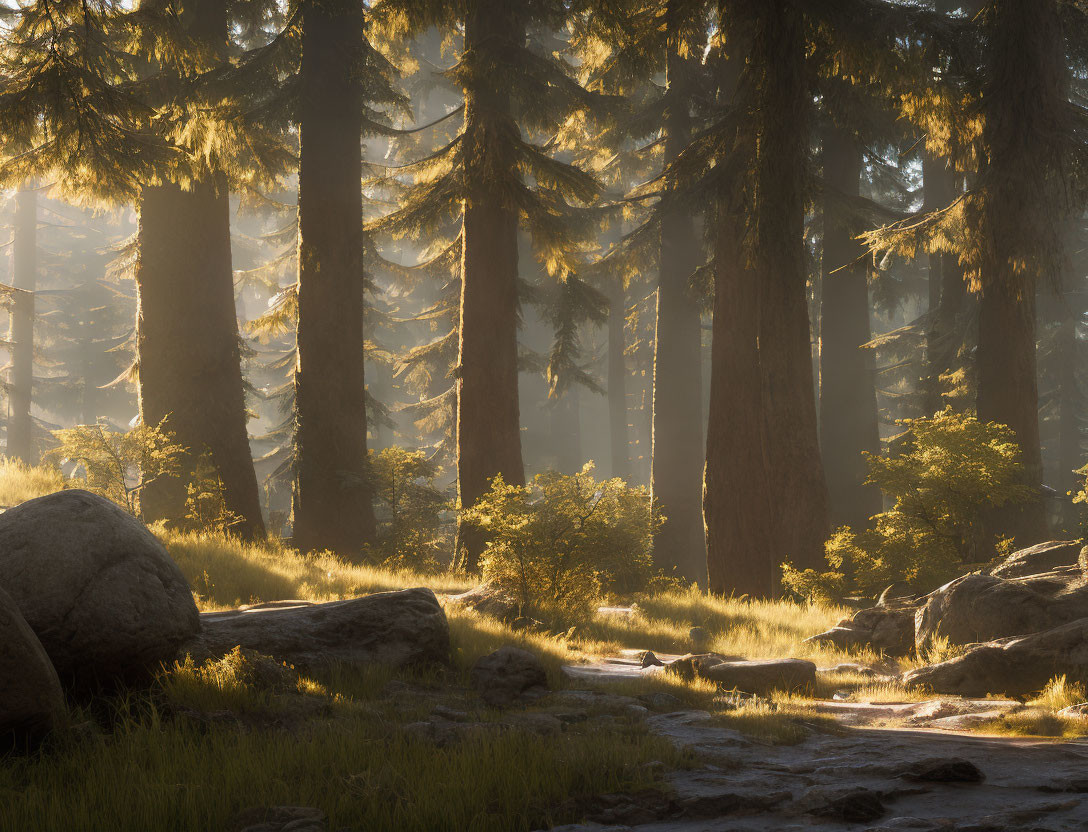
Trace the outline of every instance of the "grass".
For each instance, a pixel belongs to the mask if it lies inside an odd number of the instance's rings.
[[[1088,718],[1058,713],[1064,708],[1085,702],[1088,698],[1088,692],[1082,683],[1071,681],[1063,674],[1052,679],[1038,696],[1027,702],[1024,706],[998,718],[973,725],[972,730],[982,733],[1014,736],[1060,738],[1078,738],[1088,736]]]
[[[57,469],[46,466],[31,466],[16,459],[4,457],[0,457],[0,508],[13,507],[27,500],[62,490],[64,486],[64,478]]]
[[[222,609],[243,604],[288,599],[326,601],[415,586],[427,586],[439,593],[454,593],[471,588],[472,581],[454,573],[422,574],[403,570],[397,571],[375,566],[351,564],[331,554],[304,555],[275,541],[251,544],[217,535],[204,533],[177,533],[158,526],[152,528],[160,538],[194,590],[199,606],[204,610]]]
[[[577,728],[549,737],[511,731],[441,749],[405,734],[369,701],[361,701],[318,682],[273,708],[273,700],[235,689],[218,688],[184,668],[177,672],[190,675],[158,692],[165,698],[137,697],[117,704],[110,731],[74,731],[54,738],[52,745],[30,757],[10,759],[0,769],[0,828],[33,832],[56,829],[131,832],[158,830],[229,829],[231,816],[250,806],[296,805],[318,807],[329,816],[330,828],[491,831],[527,830],[577,819],[562,804],[571,798],[654,786],[653,760],[673,767],[684,762],[670,744],[635,727],[615,726],[602,733]],[[225,727],[170,712],[172,694],[191,704],[193,691],[202,687],[203,705],[239,709],[239,695],[251,698],[244,713],[267,713],[280,719],[294,711],[327,714],[326,718],[262,727]]]
[[[800,604],[787,600],[760,601],[709,595],[694,588],[689,590],[663,593],[639,600],[633,616],[599,616],[588,629],[588,635],[597,641],[663,652],[684,653],[693,650],[689,630],[696,625],[702,627],[709,633],[709,642],[700,650],[754,658],[794,657],[811,659],[819,664],[835,664],[845,661],[876,661],[879,657],[873,653],[860,652],[849,658],[842,652],[824,645],[802,643],[804,638],[827,629],[849,614],[846,608],[813,604]]]

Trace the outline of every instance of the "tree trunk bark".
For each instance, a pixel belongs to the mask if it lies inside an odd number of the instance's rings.
[[[362,208],[362,129],[363,13],[361,5],[347,0],[326,0],[303,5],[300,125],[297,361],[295,373],[296,396],[295,481],[293,500],[294,544],[303,551],[331,550],[355,558],[364,546],[375,542],[374,491],[369,475],[364,350],[364,294]]]
[[[248,435],[232,265],[228,187],[225,177],[208,171],[186,191],[172,183],[145,188],[138,199],[138,255],[135,278],[137,289],[137,347],[139,413],[143,424],[153,428],[163,420],[186,451],[179,477],[150,481],[140,491],[140,509],[146,520],[163,520],[176,525],[185,519],[187,491],[200,456],[206,453],[220,479],[226,509],[239,518],[230,530],[247,539],[263,537],[265,532]],[[191,36],[225,56],[228,25],[224,6],[211,0],[190,3],[182,15]]]
[[[977,408],[979,420],[1004,424],[1013,429],[1022,452],[1026,481],[1033,486],[1040,486],[1042,479],[1042,465],[1039,430],[1035,327],[1036,303],[1034,286],[1018,291],[1015,286],[993,284],[984,290],[979,303],[979,340],[977,354],[978,389]],[[1046,538],[1047,532],[1044,502],[1038,500],[1019,509],[995,512],[993,531],[1015,537],[1017,543],[1026,546]]]
[[[673,205],[665,209],[661,217],[659,278],[656,315],[651,446],[651,496],[665,518],[654,537],[654,561],[658,568],[704,584],[706,580],[706,548],[701,505],[703,468],[705,459],[702,418],[701,307],[690,290],[690,279],[700,263],[700,246],[691,205]],[[678,36],[673,32],[667,39],[666,75],[667,87],[663,122],[665,165],[670,164],[688,144],[691,135],[689,61],[678,54]]]
[[[1065,63],[1060,18],[1055,0],[1006,0],[995,5],[987,30],[987,88],[983,100],[983,140],[987,153],[981,176],[984,187],[979,216],[981,298],[979,304],[979,334],[977,356],[978,386],[977,412],[980,420],[1004,423],[1014,431],[1022,451],[1026,484],[1038,487],[1042,480],[1036,365],[1036,290],[1042,277],[1059,278],[1053,266],[1061,260],[1063,217],[1059,217],[1063,172],[1055,168],[1063,121],[1055,124],[1066,107],[1069,72]],[[1040,499],[1017,510],[996,511],[992,531],[1015,537],[1018,544],[1029,545],[1047,537],[1045,505]]]
[[[163,520],[175,525],[184,521],[187,492],[198,457],[206,451],[222,482],[226,508],[242,519],[232,530],[246,538],[263,537],[264,529],[248,437],[231,261],[229,205],[224,182],[196,182],[188,192],[173,183],[144,189],[138,201],[137,320],[137,348],[139,413],[143,424],[153,428],[163,420],[187,452],[179,477],[150,481],[140,491],[140,507],[146,521]]]
[[[37,245],[37,191],[25,190],[16,194],[13,252],[13,286],[16,290],[10,311],[9,339],[12,343],[11,369],[7,431],[7,456],[31,464],[38,463],[38,454],[34,440],[31,407],[33,395],[33,367],[35,300],[38,264]]]
[[[611,476],[628,482],[630,477],[627,401],[626,383],[627,379],[625,351],[626,294],[622,285],[617,281],[608,288],[609,301],[607,389],[610,432],[610,444]]]
[[[864,485],[869,470],[863,453],[880,453],[873,354],[862,347],[871,339],[865,248],[854,238],[858,232],[845,212],[837,209],[842,199],[859,196],[862,165],[862,151],[853,135],[830,124],[823,131],[823,167],[826,195],[824,204],[823,269],[820,352],[820,413],[821,447],[828,489],[830,515],[834,524],[863,528],[882,508],[881,492],[872,485]]]
[[[800,569],[824,566],[823,545],[828,535],[827,495],[818,439],[803,237],[805,168],[811,100],[806,77],[804,20],[786,0],[775,0],[760,13],[753,42],[753,62],[759,74],[757,126],[760,144],[756,160],[752,258],[759,286],[759,345],[769,480],[775,516],[776,544],[769,554],[776,566],[787,559]]]
[[[952,367],[960,341],[957,323],[963,308],[965,293],[964,273],[956,255],[943,252],[929,253],[929,302],[930,316],[926,337],[925,374],[923,396],[923,412],[927,417],[944,408],[943,390],[940,376],[949,371]],[[923,162],[924,211],[934,211],[948,206],[958,195],[957,177],[944,160],[927,156]]]
[[[508,98],[499,78],[487,78],[465,89],[465,130],[462,138],[467,196],[463,211],[463,244],[457,389],[458,403],[457,426],[458,491],[460,506],[467,509],[489,489],[489,480],[500,473],[508,484],[524,485],[518,390],[517,345],[518,216],[491,171],[510,162],[509,143],[519,130],[511,117]],[[465,19],[465,51],[501,49],[503,42],[520,42],[525,32],[512,8],[502,0],[473,0]],[[467,571],[476,571],[486,539],[480,529],[467,522],[459,522],[457,533],[458,564]],[[500,176],[513,176],[514,172],[503,170]]]
[[[768,485],[759,348],[759,289],[757,273],[744,267],[740,246],[740,215],[723,205],[719,216],[715,252],[715,284],[709,418],[706,451],[704,502],[709,588],[713,593],[761,596],[775,595],[778,583],[778,564],[769,555],[773,550],[776,518]]]
[[[1076,532],[1078,513],[1069,495],[1080,489],[1074,472],[1084,465],[1084,457],[1081,441],[1080,417],[1083,411],[1083,401],[1077,378],[1078,354],[1077,331],[1077,319],[1067,297],[1057,299],[1061,305],[1061,314],[1058,349],[1059,418],[1058,459],[1057,477],[1053,486],[1059,494],[1063,527],[1067,533]]]
[[[586,460],[583,454],[580,403],[580,391],[577,385],[572,385],[558,397],[548,402],[550,421],[551,448],[556,460],[556,470],[564,474],[570,475],[580,472]]]

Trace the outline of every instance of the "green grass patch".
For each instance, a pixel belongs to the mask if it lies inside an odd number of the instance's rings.
[[[162,541],[192,587],[203,610],[223,609],[244,604],[288,599],[325,601],[417,586],[428,586],[438,593],[455,593],[471,588],[473,581],[455,573],[423,573],[350,563],[331,554],[304,555],[274,540],[260,543],[249,543],[209,533],[176,533],[155,525],[152,529]]]
[[[400,696],[379,696],[390,675],[377,673],[334,672],[322,679],[298,679],[293,686],[263,685],[242,661],[228,659],[198,667],[184,663],[161,676],[154,689],[85,708],[75,714],[75,727],[58,734],[33,756],[8,758],[0,769],[0,829],[140,832],[164,830],[227,829],[234,814],[250,806],[294,805],[316,807],[328,814],[331,828],[513,832],[575,820],[558,809],[569,799],[654,786],[654,760],[673,766],[684,764],[681,753],[636,725],[620,725],[597,731],[575,725],[554,737],[511,731],[441,747],[404,735],[393,715],[396,710],[405,719]]]

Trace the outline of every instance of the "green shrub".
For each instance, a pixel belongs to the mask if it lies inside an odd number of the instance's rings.
[[[91,491],[113,501],[135,515],[139,513],[139,490],[146,484],[157,479],[177,476],[185,449],[175,441],[174,434],[167,429],[165,418],[158,426],[141,425],[127,432],[111,431],[101,425],[82,425],[52,432],[59,445],[45,455],[46,461],[61,464],[67,462],[76,463],[76,473],[68,484]]]
[[[904,420],[903,452],[895,455],[867,455],[870,472],[866,482],[879,487],[892,508],[873,517],[870,528],[857,532],[847,526],[836,530],[824,546],[831,571],[797,570],[785,563],[782,580],[787,589],[807,597],[837,598],[849,590],[873,595],[893,582],[905,581],[919,590],[928,590],[964,572],[964,567],[983,562],[1012,547],[1012,540],[987,538],[982,519],[990,509],[1037,500],[1037,491],[1023,483],[1023,468],[1013,432],[1007,426],[981,422],[975,417],[946,409],[930,418]]]
[[[656,519],[647,489],[628,487],[620,478],[597,482],[592,475],[593,465],[589,462],[578,475],[550,472],[537,475],[529,486],[507,485],[500,476],[493,480],[491,490],[464,516],[467,521],[480,524],[489,539],[481,561],[485,580],[511,592],[520,602],[523,615],[538,616],[554,624],[582,621],[590,616],[602,592],[630,593],[644,588],[652,577],[651,544]]]
[[[377,560],[390,568],[399,569],[407,568],[420,570],[435,569],[444,561],[448,562],[452,553],[451,525],[444,516],[450,507],[449,499],[434,485],[439,472],[438,467],[420,451],[410,451],[396,446],[370,453],[371,474],[375,488],[375,507],[378,543],[374,554]]]

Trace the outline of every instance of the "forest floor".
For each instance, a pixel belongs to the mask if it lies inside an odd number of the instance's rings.
[[[1087,720],[1060,719],[1055,713],[1072,695],[1057,686],[1036,703],[934,697],[902,686],[892,674],[901,669],[875,654],[842,652],[802,641],[836,623],[848,611],[834,607],[715,598],[693,591],[667,593],[602,610],[589,624],[561,636],[513,631],[500,621],[447,605],[454,659],[450,669],[423,675],[341,670],[316,677],[285,676],[236,656],[200,667],[184,663],[163,673],[152,688],[87,703],[76,710],[71,725],[35,754],[0,763],[0,830],[242,830],[258,819],[264,832],[335,830],[533,830],[591,821],[574,829],[700,830],[857,829],[1035,829],[1056,832],[1088,828]],[[206,610],[280,599],[327,600],[410,586],[431,586],[440,597],[469,588],[464,578],[348,566],[332,558],[304,557],[274,546],[253,547],[201,535],[162,535]],[[750,658],[810,658],[820,669],[815,692],[739,699],[704,682],[641,669],[638,652],[651,649],[664,657],[689,651],[693,625],[710,634],[701,649]],[[505,712],[486,708],[471,689],[467,673],[476,659],[507,643],[523,646],[544,658],[553,693]],[[275,819],[266,807],[297,807]]]

